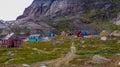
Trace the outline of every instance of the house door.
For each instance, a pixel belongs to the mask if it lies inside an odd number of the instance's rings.
[[[14,41],[11,41],[11,46],[9,47],[14,47]]]

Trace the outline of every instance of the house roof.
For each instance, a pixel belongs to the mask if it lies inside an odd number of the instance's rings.
[[[8,39],[14,35],[14,33],[10,33],[12,34],[8,34],[4,39]]]
[[[32,36],[36,37],[41,36],[41,34],[32,34],[34,35],[30,35],[30,37],[34,37]]]

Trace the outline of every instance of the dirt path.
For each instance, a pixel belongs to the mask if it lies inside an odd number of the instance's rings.
[[[65,57],[62,57],[54,60],[42,62],[38,62],[31,65],[31,67],[40,67],[41,64],[44,64],[48,66],[49,67],[61,67],[63,65],[67,67],[69,65],[69,61],[70,61],[75,57],[76,47],[75,48],[74,44],[73,42],[71,48],[70,46],[70,51],[67,53]]]

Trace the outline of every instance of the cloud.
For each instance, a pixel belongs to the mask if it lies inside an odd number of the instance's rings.
[[[0,19],[7,20],[15,20],[17,16],[21,15],[26,7],[27,7],[31,4],[33,0],[0,0]]]

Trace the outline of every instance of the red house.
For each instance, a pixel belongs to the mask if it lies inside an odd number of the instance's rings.
[[[78,31],[77,34],[78,37],[83,37],[82,31]]]
[[[9,34],[4,38],[2,40],[2,46],[5,47],[17,47],[21,46],[21,42],[22,42],[20,38],[13,33],[10,34]]]

